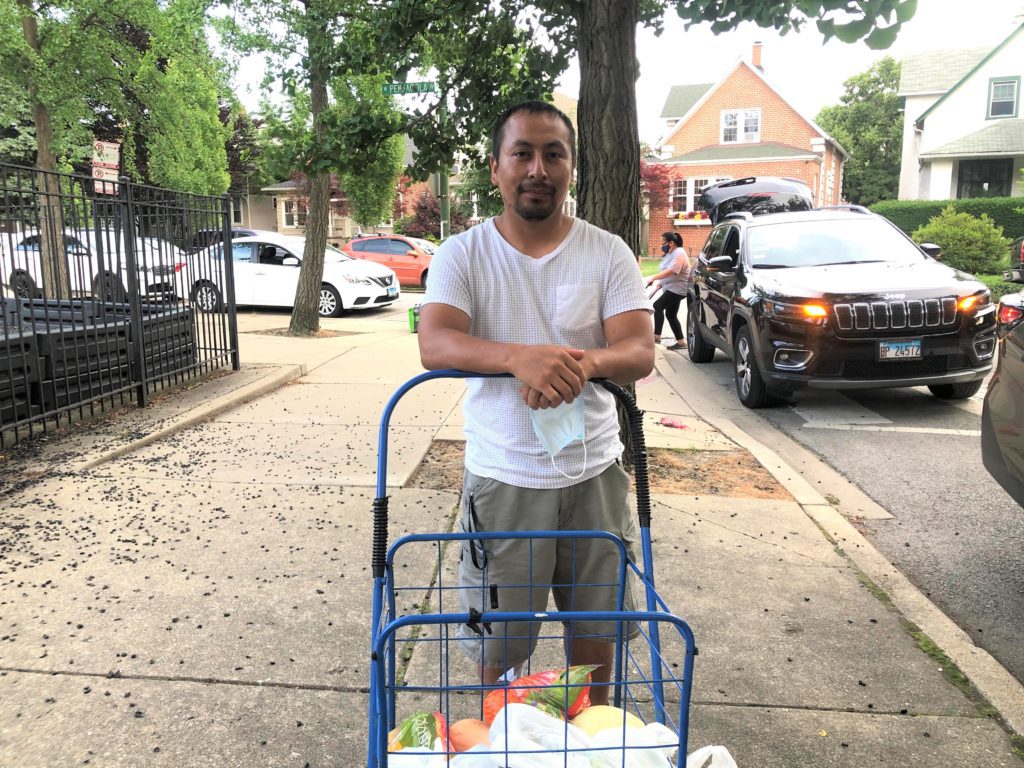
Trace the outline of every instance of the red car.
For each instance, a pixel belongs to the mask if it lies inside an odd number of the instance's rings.
[[[431,259],[436,251],[436,246],[427,240],[399,235],[381,235],[354,238],[340,250],[355,258],[373,261],[383,265],[394,271],[401,286],[417,286],[425,288]]]

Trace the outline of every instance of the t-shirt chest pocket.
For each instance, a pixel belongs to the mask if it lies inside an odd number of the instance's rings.
[[[556,295],[556,322],[558,327],[569,330],[588,328],[601,323],[598,293],[598,286],[594,284],[571,284],[557,286]]]

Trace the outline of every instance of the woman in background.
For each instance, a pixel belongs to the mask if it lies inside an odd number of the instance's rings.
[[[662,236],[662,244],[661,249],[663,256],[659,265],[659,272],[647,279],[647,286],[660,282],[661,294],[653,303],[655,342],[660,344],[663,325],[666,318],[675,337],[675,343],[667,347],[671,350],[680,350],[686,348],[685,336],[678,317],[679,307],[686,295],[690,266],[688,254],[683,247],[680,235],[675,232],[665,232]]]

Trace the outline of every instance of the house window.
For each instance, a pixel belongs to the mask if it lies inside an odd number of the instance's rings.
[[[746,109],[744,110],[730,110],[721,112],[721,143],[725,144],[732,143],[756,143],[760,141],[761,109]]]
[[[959,163],[959,171],[957,195],[958,199],[981,197],[1005,197],[1010,195],[1013,176],[1013,159],[1000,160],[964,160]]]
[[[708,178],[677,179],[671,182],[669,206],[671,215],[679,213],[689,213],[706,209],[700,203],[700,195],[708,185],[722,181],[726,181],[729,177],[718,177]]]
[[[242,224],[242,198],[234,198],[232,202],[232,220],[234,224]]]
[[[290,200],[284,201],[284,226],[291,228],[304,228],[306,225],[306,218],[307,214],[306,205],[300,201]]]
[[[1004,78],[992,78],[989,82],[989,91],[988,118],[1017,117],[1021,81],[1021,77],[1008,77]]]
[[[686,179],[676,179],[671,182],[669,192],[669,208],[670,214],[674,214],[678,212],[685,212],[687,209],[687,193],[688,183]]]

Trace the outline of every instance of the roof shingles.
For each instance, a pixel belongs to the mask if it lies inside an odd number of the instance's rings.
[[[1024,119],[1000,119],[980,130],[936,148],[921,153],[921,159],[930,158],[964,156],[1008,156],[1024,154]]]
[[[708,146],[662,161],[667,163],[694,162],[706,163],[750,160],[755,159],[763,160],[788,159],[803,157],[817,157],[813,152],[782,144],[772,143],[751,143],[744,144]]]
[[[714,84],[709,82],[704,84],[688,84],[672,86],[667,97],[661,116],[666,119],[681,118],[687,113]]]

